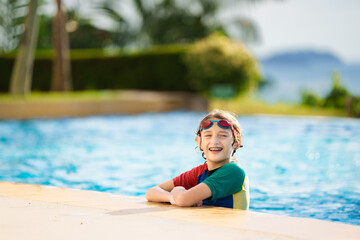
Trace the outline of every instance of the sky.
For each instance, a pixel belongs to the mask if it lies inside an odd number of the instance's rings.
[[[360,62],[360,0],[270,0],[251,6],[243,6],[242,14],[254,20],[259,29],[261,38],[261,43],[251,46],[252,51],[257,55],[263,57],[278,52],[289,50],[311,49],[330,52],[335,54],[342,60],[346,62]]]

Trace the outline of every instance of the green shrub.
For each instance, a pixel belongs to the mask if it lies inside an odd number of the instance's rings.
[[[301,105],[315,107],[321,107],[322,105],[322,100],[315,94],[311,92],[307,91],[302,91],[301,96]]]
[[[351,96],[346,88],[342,87],[340,83],[340,78],[339,74],[335,72],[333,75],[332,79],[333,83],[332,88],[328,95],[325,97],[324,102],[324,107],[330,108],[345,109],[347,100]]]
[[[351,115],[356,117],[360,117],[360,97],[352,97],[348,98],[349,101],[347,103],[348,107],[347,105],[348,113]]]
[[[195,90],[209,93],[214,85],[230,85],[234,87],[236,93],[241,93],[253,90],[260,79],[260,75],[257,62],[244,46],[244,45],[219,34],[212,34],[212,35],[193,44],[184,56],[184,60],[188,70],[191,87]]]
[[[328,94],[326,95],[324,99],[319,98],[317,95],[311,92],[305,91],[302,92],[302,99],[301,104],[306,106],[326,108],[332,108],[341,109],[347,112],[347,114],[351,116],[360,117],[360,96],[353,96],[349,93],[347,89],[341,86],[339,74],[335,72],[333,75],[332,80],[333,83],[332,88]]]

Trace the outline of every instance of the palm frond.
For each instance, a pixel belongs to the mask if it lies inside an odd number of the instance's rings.
[[[244,41],[245,42],[258,42],[260,39],[260,35],[258,31],[258,29],[256,25],[251,19],[244,17],[239,17],[233,21],[233,25],[234,24],[238,34],[239,34],[240,39]]]

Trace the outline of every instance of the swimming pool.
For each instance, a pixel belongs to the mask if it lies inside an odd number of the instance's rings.
[[[194,133],[197,125],[204,113],[177,111],[179,112],[93,117],[19,121],[0,121],[0,180],[102,191],[137,196],[144,196],[147,188],[167,180],[203,162],[200,153],[195,151]],[[251,196],[250,210],[299,217],[314,218],[360,225],[360,120],[339,118],[272,117],[268,116],[243,116],[238,118],[244,129],[243,148],[237,151],[236,156],[250,178]]]

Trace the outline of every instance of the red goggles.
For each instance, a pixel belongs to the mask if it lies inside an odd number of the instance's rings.
[[[217,123],[220,128],[225,129],[230,129],[230,127],[233,131],[233,127],[232,124],[228,121],[224,119],[220,120],[205,120],[201,125],[200,131],[208,129],[212,127],[214,123]]]

